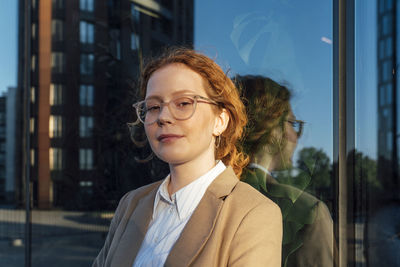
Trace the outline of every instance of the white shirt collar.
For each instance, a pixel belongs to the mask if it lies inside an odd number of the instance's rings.
[[[263,171],[272,177],[274,177],[270,171],[264,167],[256,163],[250,163],[248,166],[251,168],[257,168]]]
[[[222,161],[219,161],[213,168],[203,175],[196,179],[192,182],[179,190],[170,197],[168,191],[168,187],[170,180],[170,174],[166,177],[160,186],[155,197],[155,200],[153,210],[153,220],[155,214],[156,208],[158,204],[161,199],[175,206],[176,206],[179,217],[181,220],[185,218],[191,214],[197,206],[204,194],[208,187],[214,180],[214,179],[226,169],[226,167]]]

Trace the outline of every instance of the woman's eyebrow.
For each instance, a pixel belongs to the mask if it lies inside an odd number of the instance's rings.
[[[150,96],[145,98],[144,100],[150,100],[154,99],[158,100],[162,100],[162,98],[160,96],[156,95],[152,96]]]
[[[172,93],[171,96],[176,96],[184,94],[198,94],[192,90],[186,89],[181,89],[183,90],[179,90]],[[153,99],[162,100],[163,100],[163,97],[159,95],[152,95],[150,96],[145,98],[145,100]]]
[[[196,94],[197,93],[192,90],[188,89],[181,89],[183,90],[179,90],[173,93],[172,95],[176,96],[174,95],[188,94],[188,93],[192,94]]]

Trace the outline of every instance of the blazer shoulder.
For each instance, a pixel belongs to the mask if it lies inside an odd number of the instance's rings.
[[[130,206],[136,206],[136,205],[140,199],[141,199],[150,193],[154,190],[157,190],[158,186],[162,183],[162,180],[155,182],[141,187],[130,191],[126,193],[125,194],[120,200],[117,209],[115,213],[119,215],[120,215],[124,214],[126,209]]]
[[[238,201],[240,201],[242,206],[246,206],[248,210],[249,209],[252,209],[259,206],[262,206],[266,208],[274,210],[278,209],[280,212],[280,209],[278,205],[273,201],[261,193],[250,185],[246,183],[239,181],[236,186],[232,192],[232,193]]]
[[[143,197],[154,190],[156,190],[158,187],[162,182],[162,180],[155,182],[138,188],[130,191],[125,194],[121,199],[121,201],[130,202],[136,200],[137,200]]]

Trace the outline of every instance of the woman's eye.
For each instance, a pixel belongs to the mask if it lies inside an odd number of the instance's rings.
[[[161,107],[158,105],[152,105],[147,107],[147,111],[156,111]]]
[[[188,105],[192,104],[189,102],[181,102],[177,104],[182,107]]]
[[[181,101],[177,101],[175,104],[177,107],[182,108],[192,105],[192,101],[188,100],[179,100]]]

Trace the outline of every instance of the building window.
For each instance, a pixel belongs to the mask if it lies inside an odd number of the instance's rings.
[[[35,40],[37,36],[37,25],[38,24],[34,23],[32,25],[31,32],[32,30],[31,35],[33,40]]]
[[[93,74],[94,62],[94,54],[90,54],[81,54],[80,61],[80,73],[84,75],[89,75]]]
[[[64,24],[62,20],[54,19],[52,21],[52,40],[55,41],[61,41],[65,38],[63,38],[63,34],[64,30],[63,31],[64,25]]]
[[[392,41],[392,37],[388,37],[387,39],[386,37],[386,48],[385,46],[386,53],[386,57],[388,57],[392,56],[393,49],[392,44],[393,46]]]
[[[135,33],[131,33],[131,50],[138,50],[139,48],[139,35]]]
[[[121,58],[121,46],[120,35],[120,31],[117,29],[113,29],[111,30],[110,31],[110,49],[112,56],[118,59],[119,61]]]
[[[50,105],[54,106],[63,104],[62,103],[62,97],[63,89],[63,85],[59,84],[50,84]]]
[[[35,165],[35,151],[36,150],[32,149],[30,151],[30,165],[33,166]]]
[[[2,112],[0,114],[0,125],[6,125],[6,114]],[[1,145],[3,143],[0,143],[0,147]]]
[[[79,152],[79,165],[81,170],[92,170],[93,168],[93,150],[91,149],[80,149]]]
[[[93,182],[91,181],[80,181],[79,183],[81,187],[91,187],[93,184]]]
[[[55,9],[63,9],[64,7],[64,0],[52,0],[52,7]]]
[[[84,21],[81,21],[80,24],[80,42],[82,43],[93,44],[94,42],[94,25],[95,24]]]
[[[93,117],[83,116],[81,116],[80,119],[80,124],[79,129],[80,137],[90,137],[92,136],[93,124]]]
[[[52,54],[52,58],[51,65],[53,74],[54,73],[63,73],[65,69],[65,57],[64,53],[60,52],[53,52]]]
[[[140,12],[138,8],[133,4],[131,6],[131,10],[132,20],[135,22],[139,22],[140,18]]]
[[[80,0],[80,10],[84,11],[93,12],[94,8],[94,0]]]
[[[391,34],[392,30],[392,20],[393,22],[392,16],[391,14],[387,14],[383,16],[382,25],[382,31],[383,35],[387,35]]]
[[[162,30],[164,34],[169,35],[173,33],[172,21],[168,19],[163,18],[161,21]]]
[[[392,66],[392,62],[389,60],[387,60],[383,62],[382,67],[382,81],[391,81],[392,77],[392,73],[393,71]]]
[[[62,170],[63,166],[62,148],[50,148],[49,151],[49,158],[50,170]]]
[[[52,115],[50,115],[49,126],[49,134],[50,138],[57,138],[62,136],[62,116]]]
[[[36,64],[37,66],[36,61],[36,56],[34,53],[31,57],[31,71],[34,72],[36,71]]]
[[[80,188],[80,192],[83,192],[81,193],[92,195],[93,193],[93,182],[91,181],[81,181],[79,182]]]
[[[386,87],[386,104],[392,104],[393,100],[392,98],[393,92],[392,84],[387,84]]]
[[[33,118],[30,118],[30,133],[33,134],[35,130],[35,118],[31,117]]]
[[[35,103],[35,99],[36,99],[35,95],[35,91],[36,91],[34,86],[32,86],[31,89],[31,96],[30,94],[31,103]]]
[[[93,85],[80,85],[80,105],[83,106],[93,106],[94,94],[94,89]]]

